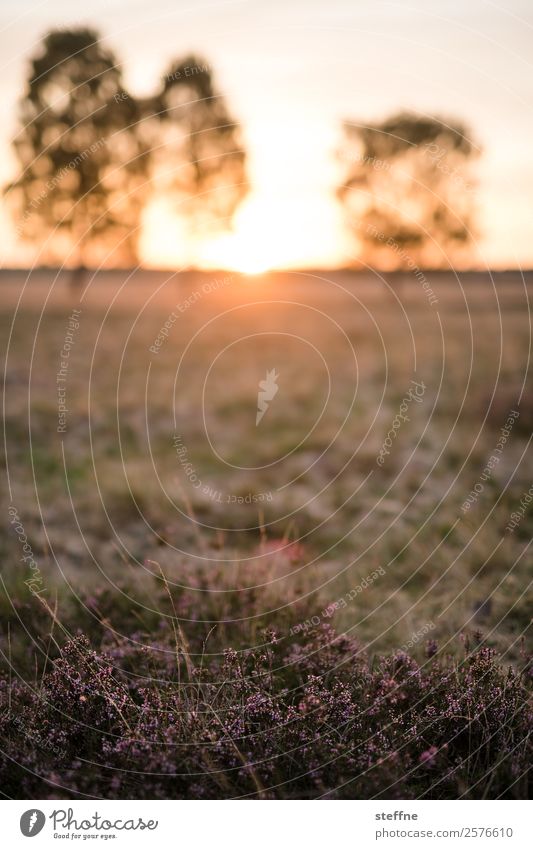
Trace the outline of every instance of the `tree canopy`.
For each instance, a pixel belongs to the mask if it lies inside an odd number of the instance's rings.
[[[114,53],[102,44],[95,29],[54,30],[46,35],[39,50],[31,62],[26,90],[20,102],[20,129],[13,144],[20,167],[18,177],[6,188],[12,200],[18,235],[41,245],[44,257],[81,266],[108,259],[114,264],[133,264],[136,260],[143,210],[156,189],[178,197],[183,214],[228,226],[237,207],[246,193],[245,157],[236,123],[229,117],[224,98],[216,92],[210,67],[195,56],[174,62],[156,94],[150,98],[138,99],[124,87],[121,68]],[[155,177],[163,171],[168,177],[162,184]]]
[[[473,195],[474,183],[470,173],[470,164],[479,153],[468,128],[458,121],[422,117],[413,113],[401,112],[379,123],[367,126],[345,122],[344,127],[344,144],[340,152],[345,172],[338,194],[346,213],[349,227],[359,243],[361,259],[365,262],[404,267],[407,259],[426,265],[444,266],[469,244],[475,231]]]
[[[161,88],[155,99],[156,110],[163,142],[163,168],[166,173],[166,187],[176,198],[192,224],[204,230],[210,228],[221,229],[230,222],[235,210],[248,191],[245,169],[245,155],[238,126],[229,114],[225,100],[216,89],[211,68],[202,57],[190,55],[171,64],[162,80]]]

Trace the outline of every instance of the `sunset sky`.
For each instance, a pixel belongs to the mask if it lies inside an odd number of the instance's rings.
[[[193,51],[204,55],[214,68],[218,84],[236,118],[243,124],[253,191],[237,215],[234,233],[215,241],[188,246],[177,221],[157,204],[148,212],[141,245],[143,262],[155,266],[189,263],[257,270],[263,267],[330,266],[352,262],[354,255],[334,193],[340,173],[334,155],[343,119],[373,121],[401,108],[464,119],[471,125],[485,152],[477,167],[480,187],[477,197],[481,227],[485,234],[473,263],[496,267],[533,266],[533,3],[529,0],[506,0],[505,5],[484,0],[417,0],[388,2],[352,0],[193,0],[93,0],[89,7],[78,0],[3,0],[0,15],[2,53],[0,145],[0,178],[4,184],[16,170],[9,143],[16,127],[16,103],[23,89],[28,60],[45,31],[53,26],[92,25],[124,61],[125,82],[134,94],[150,93],[172,58]],[[1,209],[2,265],[23,265],[33,261],[36,251],[17,243],[7,212]]]

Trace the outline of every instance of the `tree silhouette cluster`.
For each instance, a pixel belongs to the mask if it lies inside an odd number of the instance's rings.
[[[19,236],[41,244],[44,257],[67,259],[67,264],[80,268],[110,256],[115,264],[136,263],[142,213],[153,193],[164,191],[189,218],[204,227],[229,227],[234,212],[248,190],[245,169],[245,153],[240,140],[239,128],[229,113],[224,99],[216,90],[210,65],[193,54],[173,63],[162,78],[158,91],[151,97],[138,99],[125,88],[116,55],[100,41],[97,31],[84,29],[55,30],[46,35],[38,53],[31,62],[27,89],[20,103],[20,130],[13,143],[20,166],[18,178],[7,187],[12,203]]]
[[[152,97],[136,98],[125,87],[116,57],[92,29],[51,30],[31,63],[27,89],[20,103],[20,130],[13,143],[20,166],[18,178],[8,186],[19,236],[41,245],[41,255],[81,269],[91,262],[106,260],[115,264],[135,264],[143,212],[150,198],[170,198],[189,226],[205,236],[211,229],[227,228],[247,192],[246,159],[238,128],[214,82],[212,68],[200,57],[191,54],[172,62]],[[337,192],[358,245],[359,258],[365,263],[395,268],[446,265],[470,245],[475,229],[474,187],[469,169],[479,150],[463,122],[401,112],[373,125],[344,123],[343,180]]]

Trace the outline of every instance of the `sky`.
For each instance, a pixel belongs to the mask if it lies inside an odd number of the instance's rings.
[[[3,0],[0,9],[0,182],[5,183],[17,170],[9,142],[16,129],[16,104],[23,91],[28,62],[44,32],[55,26],[90,25],[99,29],[104,39],[123,60],[124,81],[133,94],[151,93],[172,58],[194,51],[207,57],[232,113],[243,126],[252,190],[237,215],[233,234],[192,246],[177,222],[156,204],[147,212],[141,244],[141,260],[148,266],[173,266],[191,263],[206,267],[232,266],[251,271],[269,267],[331,267],[353,263],[356,253],[334,194],[341,173],[334,155],[340,144],[343,120],[372,122],[402,108],[466,120],[484,150],[475,171],[480,184],[475,197],[482,235],[475,249],[474,265],[500,268],[533,265],[533,1],[507,0],[504,4],[485,0],[392,0],[212,0],[93,0],[89,8],[79,0]],[[7,211],[0,209],[1,265],[25,265],[35,260],[35,250],[18,242]]]

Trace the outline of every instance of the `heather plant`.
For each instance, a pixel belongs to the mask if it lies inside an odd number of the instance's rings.
[[[195,653],[180,627],[161,626],[148,647],[147,634],[133,633],[127,638],[107,633],[96,650],[83,634],[68,640],[47,659],[47,666],[36,680],[10,679],[6,673],[0,681],[0,724],[5,755],[0,771],[3,792],[13,798],[244,798],[525,798],[528,793],[528,766],[531,756],[531,660],[522,656],[521,668],[503,668],[494,652],[477,636],[459,658],[441,653],[433,639],[426,646],[425,657],[417,660],[402,650],[372,661],[355,641],[324,624],[303,639],[290,641],[266,630],[260,645],[252,650],[219,650],[215,639],[210,652]]]

